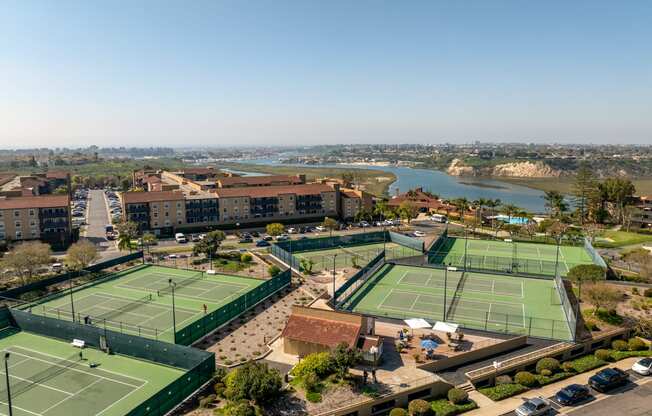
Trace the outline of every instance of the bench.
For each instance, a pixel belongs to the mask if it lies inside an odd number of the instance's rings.
[[[83,349],[85,345],[85,341],[83,340],[78,339],[74,339],[71,343],[72,346],[74,347],[81,348]]]
[[[206,271],[206,274],[209,275],[215,275],[216,273],[216,271],[212,269],[210,269]]]

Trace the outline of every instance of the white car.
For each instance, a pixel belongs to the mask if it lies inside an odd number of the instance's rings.
[[[413,232],[414,236],[419,237],[425,237],[426,235],[426,233],[422,231],[417,231],[419,230]]]
[[[652,357],[647,357],[639,360],[632,365],[631,369],[638,374],[646,376],[652,375]]]
[[[175,235],[175,239],[177,243],[187,243],[187,239],[185,235],[182,233],[176,233]]]
[[[549,402],[545,399],[541,397],[537,397],[528,400],[522,404],[522,405],[515,409],[515,413],[519,416],[537,416],[547,414],[552,408]]]
[[[287,231],[287,233],[292,234],[298,233],[296,232],[298,231],[294,228],[288,228]]]
[[[318,226],[314,228],[316,229],[316,230],[320,232],[326,231],[326,228],[323,226]]]

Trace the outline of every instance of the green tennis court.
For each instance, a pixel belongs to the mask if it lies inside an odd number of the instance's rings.
[[[559,246],[559,262],[557,266],[557,245],[522,242],[510,242],[498,240],[491,240],[469,239],[448,237],[435,253],[430,253],[431,263],[449,265],[457,267],[464,267],[466,254],[466,266],[472,269],[502,271],[507,272],[537,274],[554,276],[556,269],[564,277],[572,267],[581,264],[593,264],[592,258],[584,247],[572,246]]]
[[[119,355],[109,355],[97,350],[85,348],[81,360],[79,354],[81,350],[63,342],[7,327],[0,334],[0,348],[3,354],[8,353],[9,388],[11,393],[13,416],[65,416],[88,415],[119,416],[127,413],[177,379],[183,376],[185,371]],[[1,365],[0,398],[0,415],[9,415],[5,368]],[[92,369],[90,363],[97,364]]]
[[[386,253],[386,258],[389,259],[422,255],[420,251],[391,242],[384,243],[375,243],[336,248],[298,252],[292,254],[300,261],[303,259],[313,262],[312,271],[316,272],[324,270],[332,270],[333,266],[337,269],[348,267],[352,267],[356,265],[362,266],[378,255],[385,247]]]
[[[425,267],[386,264],[367,280],[365,284],[355,291],[346,303],[346,308],[354,312],[400,319],[415,318],[454,322],[469,328],[566,340],[573,339],[554,280],[527,278],[517,276],[454,271]]]
[[[237,276],[216,274],[212,275],[193,271],[157,266],[145,266],[126,273],[121,273],[120,277],[75,289],[71,295],[65,292],[56,297],[46,299],[31,307],[33,313],[61,319],[74,320],[88,323],[115,331],[167,341],[174,341],[174,323],[178,330],[201,318],[205,313],[209,313],[228,303],[261,284],[262,280]],[[174,318],[173,320],[172,289],[174,283]]]

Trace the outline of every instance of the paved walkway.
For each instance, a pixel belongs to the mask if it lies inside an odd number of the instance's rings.
[[[538,389],[531,390],[501,401],[495,402],[478,392],[473,390],[468,396],[478,404],[478,409],[464,414],[467,416],[497,416],[509,413],[519,406],[526,400],[535,397],[548,397],[552,396],[564,386],[571,384],[587,384],[589,378],[599,370],[595,369],[543,387]],[[630,369],[633,363],[641,357],[633,357],[610,364],[604,367],[617,367],[626,370]],[[643,378],[637,383],[640,384],[652,381],[651,377]],[[601,394],[596,394],[592,391],[597,400],[610,396]],[[578,409],[580,406],[572,408],[568,408],[568,411]],[[589,403],[595,403],[595,400]]]

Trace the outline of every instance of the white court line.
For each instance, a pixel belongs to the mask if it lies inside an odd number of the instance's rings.
[[[522,312],[523,324],[524,329],[525,327],[525,308],[523,303],[522,306]]]
[[[19,407],[12,403],[12,408],[20,410],[31,414],[37,416],[42,416],[41,414]],[[8,403],[5,402],[0,400],[0,404],[2,404],[8,406]],[[3,414],[2,414],[4,416],[8,416]]]
[[[495,279],[492,279],[491,291],[494,295],[496,294],[495,289]]]
[[[100,412],[95,415],[96,416],[98,416],[102,414],[121,401],[125,399],[129,396],[135,392],[139,390],[147,384],[147,381],[146,383],[139,387],[133,390],[125,395],[121,398],[110,405]]]
[[[520,282],[518,283],[520,283],[521,291],[521,297],[523,300],[524,296],[524,285],[522,281]]]
[[[57,402],[40,413],[44,414],[55,407],[63,403],[71,398],[76,396],[83,391],[89,388],[95,384],[103,380],[99,379],[98,379],[97,380],[89,384],[70,396],[63,399],[58,402]]]
[[[408,271],[407,269],[399,279],[398,278],[397,284],[402,284],[403,279],[404,279],[408,272]]]
[[[13,348],[18,348],[23,350],[32,352],[38,354],[56,359],[60,361],[62,357],[58,357],[47,353],[45,353],[20,346],[21,347],[12,347],[12,354],[20,355],[26,357],[52,365],[57,366],[64,367],[63,365],[54,363],[46,360],[18,352],[13,350]],[[134,385],[121,381],[102,376],[71,367],[65,367],[70,370],[96,377],[135,388],[139,386]],[[102,372],[116,375],[124,378],[128,378],[145,383],[145,384],[149,381],[130,376],[104,369],[101,369]]]
[[[388,297],[392,294],[395,289],[393,287],[385,296],[382,300],[378,305],[377,308],[380,309],[384,304]]]
[[[42,383],[36,383],[31,380],[25,378],[10,374],[9,376],[10,378],[14,378],[18,380],[23,381],[40,386],[55,391],[71,396],[75,394],[70,392],[69,392],[53,387],[47,385]],[[0,371],[0,374],[5,375],[4,371]]]

